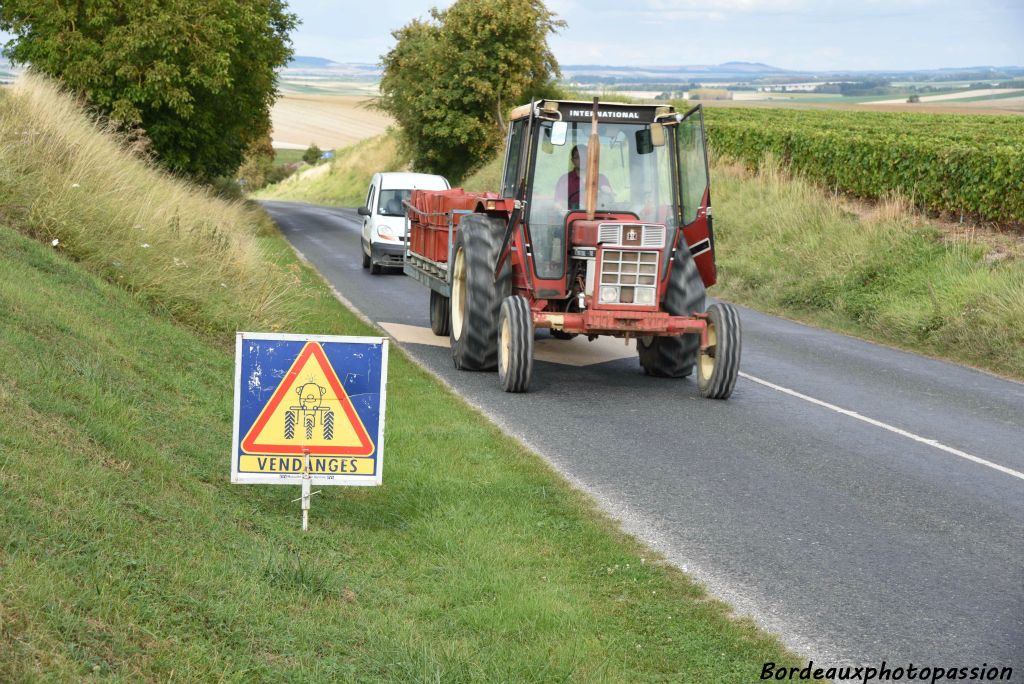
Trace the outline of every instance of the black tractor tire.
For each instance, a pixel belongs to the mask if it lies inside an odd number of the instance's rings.
[[[312,440],[313,436],[314,421],[312,417],[305,417],[305,436],[307,440]]]
[[[522,296],[514,295],[505,298],[502,302],[499,315],[498,334],[498,367],[499,383],[506,392],[518,393],[527,391],[532,377],[534,342],[534,329],[528,300]]]
[[[284,424],[284,435],[285,439],[290,440],[294,439],[296,415],[294,411],[287,411],[285,415]]]
[[[646,374],[658,377],[679,378],[692,375],[701,339],[696,333],[676,336],[652,336],[638,338],[637,345],[640,364]],[[663,304],[663,310],[673,315],[687,315],[704,312],[706,295],[705,286],[693,258],[682,240],[682,246],[676,253],[669,276],[668,287]]]
[[[738,311],[728,304],[714,304],[707,308],[708,320],[708,349],[700,353],[697,365],[698,386],[702,396],[713,399],[726,399],[732,394],[739,371],[741,352],[741,326]]]
[[[452,293],[450,299],[450,347],[455,368],[463,370],[490,371],[497,367],[497,334],[499,310],[502,300],[509,294],[511,278],[510,266],[507,260],[496,282],[494,276],[494,267],[506,224],[499,219],[471,213],[461,220],[452,252]]]
[[[432,332],[438,336],[446,336],[450,334],[450,307],[449,298],[431,289],[430,294],[430,324]]]
[[[325,410],[323,418],[322,432],[324,440],[333,440],[334,436],[334,413],[330,410]]]

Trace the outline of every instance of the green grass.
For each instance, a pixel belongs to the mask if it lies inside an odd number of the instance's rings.
[[[374,334],[334,299],[318,274],[300,264],[283,239],[241,208],[205,196],[195,199],[189,220],[214,223],[241,256],[231,266],[242,283],[258,274],[288,294],[257,315],[238,285],[209,287],[212,264],[175,278],[143,272],[172,268],[137,245],[135,215],[152,203],[154,221],[178,184],[128,156],[114,158],[132,172],[112,177],[93,159],[91,197],[101,197],[117,178],[120,201],[78,213],[36,208],[30,195],[6,195],[0,205],[0,412],[0,681],[223,681],[227,682],[648,681],[746,682],[755,680],[766,660],[798,665],[796,658],[629,537],[546,465],[395,349],[390,358],[384,485],[378,488],[328,488],[313,504],[311,532],[299,533],[295,487],[229,485],[234,325],[323,334]],[[40,120],[23,129],[32,96],[22,93],[1,103],[0,141],[18,140],[22,130],[69,145],[64,157],[35,156],[19,168],[36,179],[16,188],[46,189],[45,180],[76,168],[84,147],[110,152],[117,146],[95,128],[64,129],[85,119],[71,108],[66,121]],[[173,255],[200,250],[188,231],[177,230],[159,243]],[[50,247],[48,230],[75,237],[70,247]],[[122,264],[111,270],[103,250],[114,250]],[[221,226],[212,219],[220,211],[237,219]],[[44,84],[34,83],[53,104],[59,98]],[[242,314],[221,308],[231,301]]]
[[[306,150],[298,149],[283,149],[275,148],[273,164],[277,166],[300,162],[302,161]]]
[[[764,310],[920,352],[940,356],[1024,379],[1024,262],[1021,249],[1000,255],[982,242],[966,238],[954,239],[897,201],[884,202],[867,219],[845,209],[842,202],[823,193],[816,185],[786,176],[770,159],[754,177],[720,164],[712,172],[719,282],[712,293]]]
[[[308,202],[326,205],[351,207],[363,204],[372,175],[377,172],[398,171],[407,168],[407,163],[399,152],[397,138],[393,133],[364,140],[351,146],[336,150],[335,157],[329,163],[329,170],[310,176],[296,174],[277,184],[269,186],[253,194],[257,199],[273,199]]]

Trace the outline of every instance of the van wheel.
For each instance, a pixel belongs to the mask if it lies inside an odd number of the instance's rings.
[[[362,247],[361,243],[362,267],[364,269],[368,269],[371,265],[371,258]]]

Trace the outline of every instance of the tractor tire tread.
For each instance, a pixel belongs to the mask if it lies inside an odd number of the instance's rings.
[[[527,299],[521,296],[509,296],[503,300],[499,317],[499,346],[501,331],[506,321],[508,321],[510,334],[509,356],[506,372],[502,372],[505,365],[499,358],[499,381],[505,392],[518,393],[527,391],[532,377],[534,341],[534,333],[530,309]]]

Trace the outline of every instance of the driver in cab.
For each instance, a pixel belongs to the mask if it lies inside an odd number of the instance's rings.
[[[581,208],[581,201],[585,203],[585,190],[586,180],[587,146],[580,144],[572,146],[571,157],[573,169],[557,180],[555,191],[555,201],[557,207],[566,207],[571,210],[577,210]],[[599,174],[598,183],[598,190],[599,196],[605,195],[612,196],[612,188],[606,176]]]

